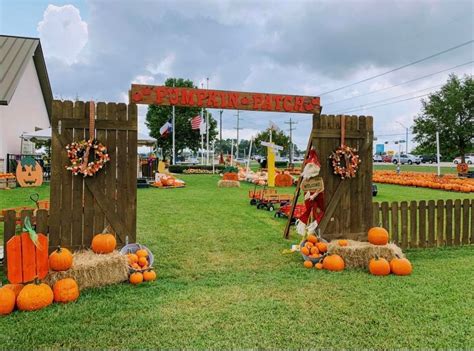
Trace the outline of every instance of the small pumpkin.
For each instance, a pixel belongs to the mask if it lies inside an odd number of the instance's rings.
[[[410,261],[408,259],[404,258],[400,258],[400,256],[396,255],[396,258],[392,259],[390,262],[390,266],[391,272],[395,274],[396,275],[410,275],[412,272],[412,265]]]
[[[307,260],[305,261],[304,262],[304,267],[307,268],[312,268],[313,266],[313,265],[312,261],[308,260]]]
[[[138,264],[142,267],[143,267],[148,264],[148,261],[146,257],[141,256],[141,257],[138,258]]]
[[[382,227],[372,227],[368,232],[368,240],[371,244],[376,245],[385,245],[388,243],[389,235],[386,229]]]
[[[302,254],[306,256],[309,256],[310,254],[310,249],[306,248],[308,247],[303,246],[300,251],[301,251]]]
[[[323,264],[319,262],[317,263],[316,263],[314,267],[319,270],[322,270],[323,268]]]
[[[128,254],[127,255],[130,266],[131,265],[134,263],[138,263],[138,256],[136,254],[130,253]]]
[[[132,273],[129,278],[130,283],[134,285],[138,285],[138,284],[142,283],[144,278],[142,273],[138,272],[134,272],[136,273]]]
[[[116,247],[116,240],[114,235],[109,233],[103,233],[101,234],[96,234],[93,238],[91,246],[93,252],[101,254],[105,254],[110,253],[114,251]]]
[[[137,258],[144,257],[148,257],[148,253],[146,249],[140,249],[135,252],[135,254],[139,257]]]
[[[390,274],[390,265],[386,259],[382,258],[379,258],[376,254],[375,258],[372,258],[369,263],[369,270],[371,274],[379,276],[385,276],[389,274]]]
[[[314,235],[312,234],[307,237],[307,241],[312,243],[315,244],[318,242],[318,238]]]
[[[22,289],[17,298],[17,305],[19,310],[26,311],[32,311],[41,309],[48,306],[53,302],[54,296],[52,289],[47,284],[43,283],[38,283],[34,283],[28,284]]]
[[[336,254],[331,254],[333,255],[326,256],[323,261],[323,268],[330,271],[340,271],[344,270],[345,266],[344,259],[343,261],[342,257]]]
[[[11,313],[14,309],[15,307],[16,297],[14,291],[8,288],[4,287],[3,287],[1,288],[0,289],[0,315],[7,315]]]
[[[54,300],[56,302],[66,303],[76,301],[79,296],[79,288],[77,282],[72,278],[66,278],[57,281],[53,286]]]
[[[317,246],[315,246],[311,248],[310,251],[311,255],[314,255],[319,254],[319,250],[318,250]]]
[[[324,253],[327,252],[327,244],[323,242],[318,242],[317,244],[316,242],[316,247],[317,247],[320,253]]]
[[[149,270],[143,273],[143,277],[144,281],[152,281],[156,280],[157,276],[155,271],[151,270]]]
[[[59,247],[49,255],[49,263],[50,269],[54,270],[55,271],[66,271],[72,267],[73,260],[73,256],[72,254],[68,249]]]
[[[15,293],[15,297],[17,297],[22,289],[23,289],[24,285],[22,284],[7,284],[2,287],[8,289],[9,289],[13,291]]]
[[[348,241],[344,239],[340,240],[338,240],[338,245],[342,247],[348,246]]]

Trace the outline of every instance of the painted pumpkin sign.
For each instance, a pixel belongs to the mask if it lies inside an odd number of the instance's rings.
[[[16,170],[16,177],[17,181],[21,187],[32,187],[41,186],[43,182],[43,172],[42,168],[38,162],[34,158],[30,157],[25,157],[20,161],[18,162]]]

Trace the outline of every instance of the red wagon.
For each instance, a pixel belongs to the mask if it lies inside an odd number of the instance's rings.
[[[291,208],[291,204],[286,204],[288,205],[281,206],[279,210],[275,213],[275,217],[280,217],[278,218],[284,217],[288,218],[290,214]],[[292,222],[294,222],[301,217],[304,212],[306,208],[304,204],[297,204],[294,211],[292,219]]]

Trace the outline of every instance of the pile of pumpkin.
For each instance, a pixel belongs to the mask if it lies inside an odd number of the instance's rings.
[[[454,175],[445,175],[440,177],[433,173],[411,172],[405,172],[398,174],[394,171],[373,171],[373,181],[377,183],[383,183],[407,186],[411,186],[428,188],[467,193],[474,192],[474,179],[466,178],[459,178]]]
[[[52,287],[36,279],[31,283],[24,285],[21,275],[10,279],[11,283],[0,288],[0,315],[5,315],[11,313],[16,308],[21,311],[32,311],[41,309],[50,305],[54,302],[63,303],[74,302],[79,296],[79,288],[77,282],[72,278],[59,279]],[[73,261],[72,253],[68,249],[57,247],[59,248],[50,254],[48,259],[49,269],[55,271],[66,271],[71,268]]]
[[[171,175],[163,174],[162,173],[159,177],[152,185],[156,187],[180,187],[185,186],[185,182],[179,179],[177,179]]]
[[[203,169],[189,168],[184,170],[183,169],[183,173],[188,174],[213,174],[212,170]]]
[[[132,272],[129,277],[129,282],[134,285],[140,284],[143,282],[154,281],[157,277],[156,273],[150,265],[148,250],[141,248],[133,253],[126,254],[127,258],[128,258],[129,266]]]
[[[314,235],[309,235],[306,240],[301,245],[300,251],[305,259],[304,263],[304,267],[309,268],[315,268],[319,270],[323,269],[336,272],[344,270],[345,266],[344,258],[337,254],[327,254],[327,245],[323,243]],[[412,271],[412,267],[411,263],[408,259],[399,257],[398,255],[389,262],[384,258],[376,256],[370,259],[368,267],[369,271],[372,275],[383,276],[388,275],[392,273],[396,275],[410,275]],[[389,238],[389,234],[383,227],[373,227],[368,232],[368,242],[374,245],[387,245]],[[343,239],[336,242],[340,246],[348,246],[349,242]]]
[[[15,175],[11,173],[0,173],[0,179],[15,179]]]

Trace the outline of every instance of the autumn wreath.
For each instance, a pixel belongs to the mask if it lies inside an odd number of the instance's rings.
[[[75,175],[81,174],[85,177],[88,176],[92,176],[100,170],[110,159],[108,152],[106,147],[95,139],[90,139],[77,142],[73,142],[67,145],[66,148],[71,165],[66,167],[69,170]]]
[[[350,178],[355,178],[358,167],[361,162],[357,150],[346,145],[342,145],[332,153],[329,157],[332,162],[332,166],[334,170],[334,174],[340,175],[341,179]]]

